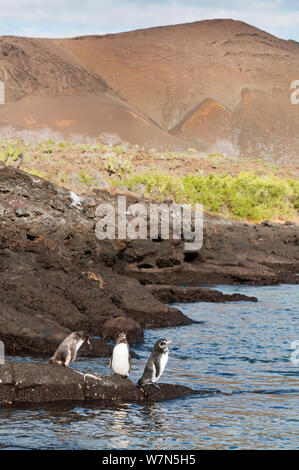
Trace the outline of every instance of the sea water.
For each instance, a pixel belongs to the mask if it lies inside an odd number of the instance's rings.
[[[171,340],[168,364],[160,381],[181,384],[200,390],[210,390],[205,395],[188,397],[149,405],[123,403],[116,406],[102,406],[98,403],[41,405],[4,408],[0,409],[0,447],[8,449],[270,449],[298,449],[299,425],[299,369],[293,342],[299,340],[299,286],[294,285],[260,287],[252,286],[216,286],[224,293],[242,293],[259,298],[257,303],[251,302],[172,304],[193,319],[201,322],[183,327],[167,328],[146,331],[144,343],[134,348],[140,358],[132,360],[131,379],[135,381],[139,378],[154,343],[160,336]],[[78,358],[72,367],[80,371],[95,373],[110,373],[108,358]],[[8,360],[27,361],[44,361],[44,358],[18,357],[9,357]],[[223,394],[215,394],[214,390],[220,390]]]

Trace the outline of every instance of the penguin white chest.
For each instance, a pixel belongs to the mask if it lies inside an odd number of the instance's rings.
[[[79,340],[76,344],[76,353],[77,353],[84,341],[85,340]]]
[[[160,358],[160,366],[159,375],[156,376],[156,380],[158,380],[161,376],[165,368],[168,361],[168,352],[164,353],[163,353]]]
[[[67,356],[65,360],[65,365],[68,366],[71,360],[71,354],[70,349],[67,353]]]
[[[116,373],[120,375],[127,376],[129,375],[129,353],[127,345],[123,343],[119,343],[121,344],[116,345],[113,350],[112,360],[112,364],[111,364],[114,371]]]

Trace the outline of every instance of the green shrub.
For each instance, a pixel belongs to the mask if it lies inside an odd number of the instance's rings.
[[[279,217],[291,217],[296,215],[296,211],[299,207],[299,181],[291,179],[283,179],[274,175],[266,176],[261,176],[251,172],[244,172],[235,177],[227,174],[205,176],[198,174],[176,178],[168,174],[156,171],[133,175],[116,184],[122,184],[134,191],[138,184],[142,184],[145,188],[145,195],[154,197],[159,200],[171,200],[178,203],[202,203],[205,209],[215,213],[221,213],[237,219],[246,219],[256,221]]]
[[[33,156],[32,155],[27,153],[27,154],[24,155],[24,159],[23,160],[25,164],[26,164],[30,163],[33,159]]]
[[[40,178],[47,179],[49,179],[46,174],[35,169],[31,169],[26,172],[32,175],[32,176],[36,176]]]
[[[97,185],[95,177],[84,172],[85,171],[80,171],[78,174],[79,180],[81,184],[88,187],[92,187]]]
[[[127,151],[126,150],[124,147],[120,145],[117,145],[113,147],[113,151],[117,154],[121,154]]]
[[[11,141],[11,142],[5,144],[0,147],[2,147],[2,151],[0,154],[0,161],[5,162],[8,164],[10,164],[17,160],[19,156],[23,155],[23,146],[19,145],[18,146],[18,142]]]
[[[110,176],[115,175],[119,177],[120,179],[125,176],[123,175],[130,174],[132,170],[132,166],[130,161],[128,160],[123,160],[119,158],[115,155],[110,155],[106,160],[104,167],[107,171],[109,175]]]
[[[44,151],[43,149],[44,153],[53,153],[54,149],[53,145],[49,144],[50,145],[45,146]]]

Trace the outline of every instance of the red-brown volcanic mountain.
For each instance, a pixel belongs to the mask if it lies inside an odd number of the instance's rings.
[[[209,152],[223,152],[236,155],[240,153],[253,157],[296,159],[299,153],[298,119],[299,107],[290,103],[290,83],[299,78],[299,44],[293,41],[284,41],[239,21],[225,20],[210,20],[188,24],[147,29],[113,35],[80,37],[72,39],[33,39],[9,37],[0,37],[0,77],[5,83],[7,105],[0,105],[0,122],[29,128],[52,127],[66,133],[79,132],[97,136],[101,131],[116,132],[123,140],[155,146],[159,145],[174,147],[181,141]]]

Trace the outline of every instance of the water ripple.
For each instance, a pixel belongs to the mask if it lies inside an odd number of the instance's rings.
[[[266,449],[291,449],[297,447],[299,430],[298,409],[299,386],[298,381],[298,366],[291,364],[292,341],[299,340],[298,320],[299,316],[299,297],[298,286],[283,285],[266,287],[244,286],[217,286],[223,293],[241,293],[257,296],[260,302],[255,303],[245,302],[221,304],[210,303],[176,304],[184,313],[200,323],[178,328],[164,328],[145,332],[145,343],[136,347],[139,357],[132,361],[132,379],[137,382],[155,340],[162,336],[173,340],[168,364],[162,381],[183,384],[204,392],[197,396],[146,406],[126,403],[106,408],[97,403],[78,405],[72,404],[23,407],[0,409],[0,448],[12,449],[175,449],[179,448],[192,449]],[[80,358],[73,366],[78,370],[99,373],[110,373],[107,358]],[[26,361],[31,360],[40,361],[40,358],[18,357],[13,360]]]

